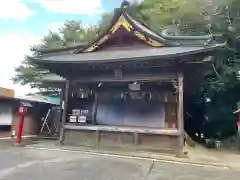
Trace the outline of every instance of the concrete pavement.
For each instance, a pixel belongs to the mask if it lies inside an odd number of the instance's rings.
[[[209,149],[207,149],[201,146],[196,146],[196,148],[187,147],[183,150],[188,152],[188,156],[185,156],[185,158],[179,158],[173,155],[165,154],[161,153],[157,153],[142,151],[125,150],[121,149],[116,149],[98,148],[100,149],[86,147],[82,146],[77,146],[59,145],[59,141],[49,140],[36,140],[34,144],[30,144],[28,147],[34,148],[53,149],[70,150],[75,151],[79,151],[92,154],[99,154],[103,155],[105,154],[110,155],[114,155],[126,157],[126,156],[130,157],[143,158],[154,160],[161,160],[167,162],[176,162],[188,164],[199,165],[225,167],[237,170],[240,170],[240,154],[235,152],[226,152]]]
[[[106,155],[86,153],[78,151],[51,149],[31,148],[2,146],[0,149],[0,180],[7,180],[66,180],[70,179],[79,180],[145,180],[173,180],[177,179],[190,180],[200,180],[210,179],[223,180],[227,179],[236,180],[240,178],[240,171],[238,171],[223,167],[207,166],[194,164],[156,160],[149,158],[142,158],[123,156]]]

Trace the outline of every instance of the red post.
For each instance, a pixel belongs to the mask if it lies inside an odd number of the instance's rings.
[[[238,128],[237,137],[236,142],[237,140],[237,148],[240,152],[240,113],[238,113],[238,120],[237,124]]]
[[[238,121],[237,124],[238,128],[240,128],[240,121]]]
[[[24,105],[22,104],[21,103],[18,111],[18,114],[20,118],[18,125],[17,135],[16,144],[20,145],[21,143],[22,138],[22,134],[24,119],[24,114],[25,116],[24,111]]]
[[[237,113],[238,123],[240,123],[240,113],[239,112]],[[238,124],[237,125],[238,125]],[[240,125],[240,124],[239,124]]]

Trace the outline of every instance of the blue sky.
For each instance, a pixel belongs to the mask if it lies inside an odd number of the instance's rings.
[[[56,31],[65,20],[80,20],[85,24],[93,24],[98,22],[101,12],[108,12],[120,6],[121,0],[5,0],[0,6],[0,38],[1,60],[5,62],[5,66],[0,66],[0,78],[1,76],[0,86],[15,89],[16,95],[22,95],[34,91],[28,87],[12,83],[11,78],[14,74],[14,68],[20,64],[24,58],[24,56],[30,53],[29,49],[31,45],[38,43],[43,36],[47,34],[48,30]]]
[[[16,13],[15,17],[12,15],[8,17],[0,14],[0,33],[5,33],[11,31],[15,29],[16,31],[30,33],[34,35],[42,35],[46,33],[46,30],[52,27],[50,25],[63,22],[66,20],[80,20],[84,23],[88,24],[92,24],[96,23],[99,19],[99,14],[102,12],[108,12],[112,10],[116,7],[119,7],[121,0],[62,0],[7,0],[12,2],[13,6],[19,6],[18,9],[20,11],[19,14],[8,9],[10,12],[8,13]],[[21,5],[15,5],[20,3],[26,7],[25,10],[21,10]],[[73,6],[69,5],[68,7],[61,7],[72,2]],[[59,5],[61,1],[66,2],[61,5],[63,6]],[[0,8],[1,11],[4,7]]]

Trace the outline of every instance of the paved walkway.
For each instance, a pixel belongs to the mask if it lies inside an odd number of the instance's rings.
[[[238,180],[240,176],[240,172],[228,168],[220,167],[197,165],[187,164],[183,163],[169,162],[144,158],[140,158],[105,155],[90,153],[84,153],[79,151],[47,149],[32,147],[0,147],[0,180],[65,180],[69,179],[80,180],[154,180],[209,180],[207,179],[216,180],[224,180],[229,179],[234,180]]]
[[[185,148],[185,149],[188,153],[189,158],[191,162],[197,162],[203,164],[210,164],[215,165],[226,166],[232,169],[235,169],[240,171],[240,153],[236,151],[228,150],[230,151],[222,150],[208,149],[199,145],[194,148],[188,147]]]
[[[184,158],[177,158],[176,156],[167,154],[154,153],[137,151],[128,151],[112,149],[111,150],[105,149],[94,149],[78,146],[61,146],[58,141],[44,140],[41,141],[37,141],[37,143],[35,144],[31,144],[27,147],[41,148],[54,149],[61,149],[77,151],[86,152],[96,154],[115,155],[131,157],[139,157],[154,160],[162,160],[167,161],[165,162],[172,161],[181,163],[189,163],[199,165],[217,166],[230,168],[231,169],[239,170],[240,172],[240,155],[239,153],[229,152],[225,152],[214,150],[203,148],[205,147],[197,146],[196,148],[186,147],[184,150],[188,152],[188,156]]]

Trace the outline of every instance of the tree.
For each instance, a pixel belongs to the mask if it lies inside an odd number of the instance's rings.
[[[201,0],[203,1],[195,0],[146,0],[137,6],[138,16],[147,24],[158,32],[167,27],[175,25],[180,30],[182,35],[205,35],[211,33],[225,33],[229,31],[230,25],[233,31],[233,28],[235,32],[239,32],[240,24],[239,22],[240,18],[240,12],[239,7],[240,2],[237,0]]]
[[[210,14],[211,8],[205,5],[202,1],[192,0],[147,0],[140,4],[137,9],[140,18],[148,24],[152,28],[159,32],[160,30],[173,25],[177,27],[181,32],[181,34],[186,35],[194,34],[199,35],[208,33],[208,27],[206,26],[206,22],[204,18],[204,14]]]
[[[218,55],[215,59],[215,64],[213,64],[213,68],[206,73],[202,86],[194,92],[185,96],[185,108],[188,112],[185,118],[186,120],[186,128],[192,135],[196,132],[202,132],[209,137],[222,138],[234,134],[236,118],[233,114],[233,112],[236,108],[236,103],[240,98],[239,93],[239,80],[237,79],[238,67],[233,66],[235,47],[235,40],[240,34],[240,0],[205,0],[201,1],[195,0],[146,0],[137,7],[138,16],[156,31],[168,27],[172,28],[174,32],[168,30],[165,34],[170,33],[173,35],[207,35],[211,34],[215,36],[221,34],[220,38],[221,42],[227,41],[229,47],[223,52]]]
[[[105,28],[108,24],[107,23],[111,16],[111,14],[103,14],[102,18],[99,25],[94,25],[89,27],[85,27],[80,21],[66,21],[62,27],[60,27],[58,32],[52,32],[50,31],[47,35],[43,37],[40,44],[36,45],[33,45],[32,49],[40,48],[46,49],[46,48],[50,49],[54,49],[62,47],[70,46],[75,44],[88,42],[94,39],[101,33],[102,33]],[[23,85],[28,84],[32,87],[39,88],[45,90],[49,90],[49,85],[39,82],[39,79],[44,75],[48,74],[49,72],[40,68],[35,64],[26,56],[21,65],[15,69],[16,74],[12,79],[15,83],[19,83]],[[37,56],[39,54],[35,51],[31,51],[33,56]]]
[[[196,131],[201,131],[208,137],[212,137],[222,139],[232,135],[236,133],[236,123],[237,119],[232,112],[236,110],[236,104],[240,98],[239,89],[240,91],[240,82],[238,78],[239,68],[234,65],[235,58],[234,54],[237,50],[235,45],[236,43],[235,38],[239,36],[240,20],[239,22],[240,8],[240,3],[236,0],[223,0],[218,2],[216,8],[210,15],[207,21],[209,24],[210,29],[213,34],[223,34],[222,39],[228,43],[228,49],[220,53],[219,52],[212,70],[207,72],[202,86],[199,91],[195,92],[189,97],[190,101],[195,98],[195,101],[191,103],[188,102],[188,110],[192,116],[188,129],[193,133]]]

